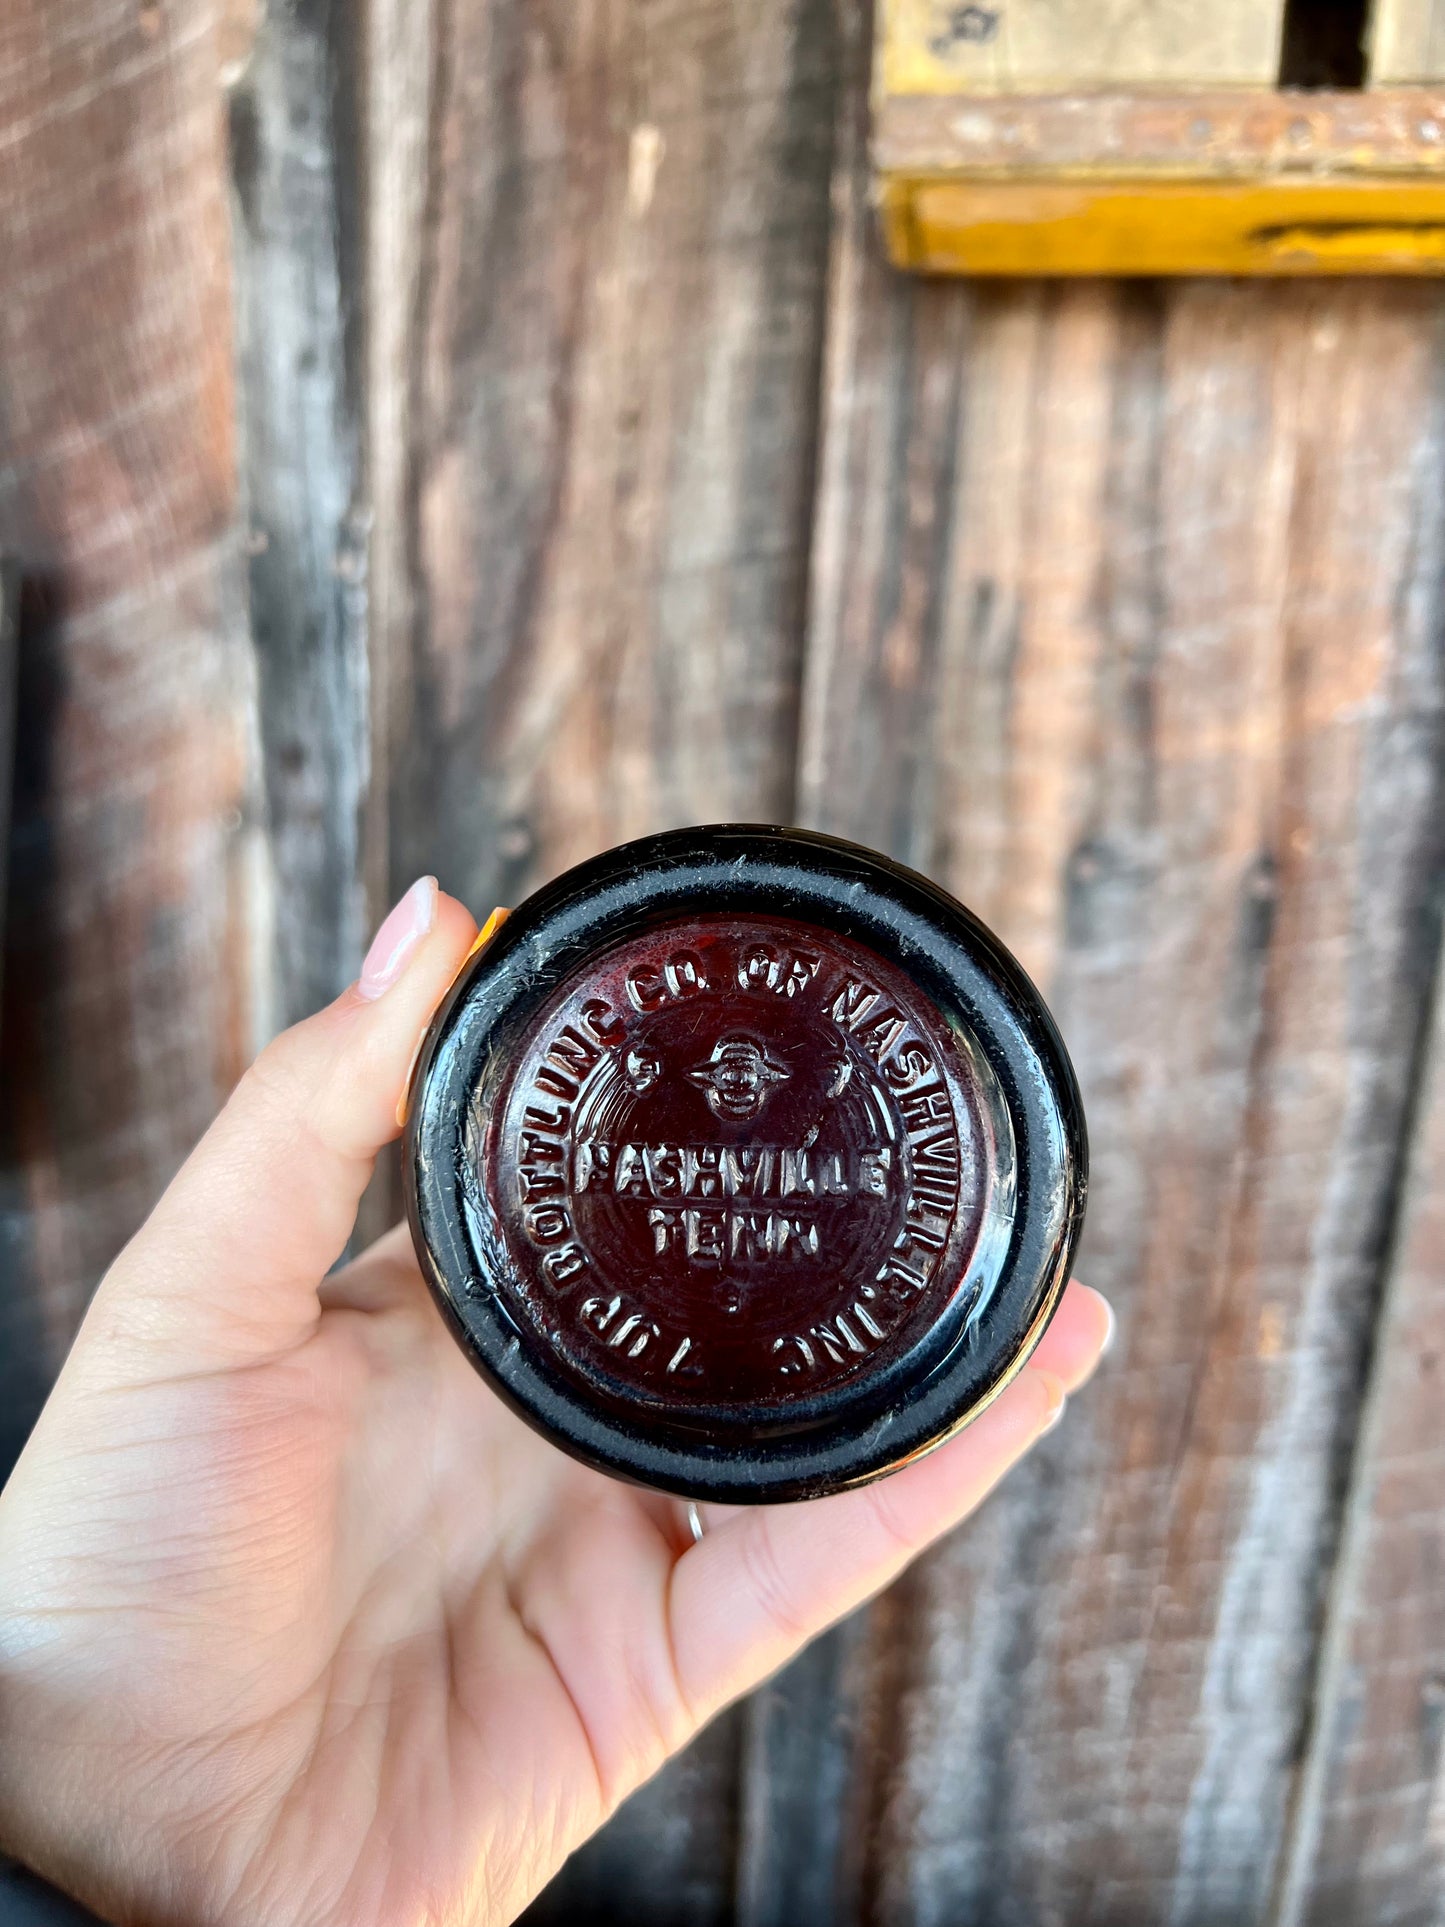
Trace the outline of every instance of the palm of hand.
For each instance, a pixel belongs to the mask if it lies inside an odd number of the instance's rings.
[[[365,1922],[417,1918],[419,1896],[439,1918],[510,1919],[579,1839],[692,1732],[705,1709],[685,1705],[666,1618],[669,1578],[685,1537],[675,1505],[588,1472],[557,1454],[486,1393],[432,1310],[403,1239],[390,1238],[334,1281],[316,1331],[288,1356],[254,1369],[113,1389],[105,1441],[76,1448],[77,1507],[49,1533],[83,1564],[96,1616],[70,1617],[45,1666],[64,1675],[97,1750],[105,1748],[119,1702],[142,1745],[139,1773],[111,1780],[116,1811],[102,1822],[141,1846],[147,1891],[167,1890],[176,1919]]]
[[[798,1507],[708,1510],[708,1534],[693,1547],[677,1502],[620,1485],[569,1462],[519,1422],[477,1380],[428,1300],[403,1230],[318,1287],[391,1118],[415,1037],[473,933],[469,918],[443,899],[440,926],[380,1005],[347,998],[281,1041],[240,1092],[104,1286],[0,1509],[0,1817],[8,1844],[96,1905],[153,1922],[369,1923],[510,1920],[577,1844],[720,1705],[765,1675],[967,1510],[1047,1425],[1106,1341],[1108,1312],[1094,1295],[1073,1287],[1032,1365],[958,1440],[879,1486]]]

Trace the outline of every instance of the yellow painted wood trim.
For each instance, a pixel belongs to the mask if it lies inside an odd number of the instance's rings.
[[[1032,276],[1227,274],[1255,275],[1445,274],[1445,180],[1194,182],[1137,177],[1112,179],[916,180],[890,178],[883,185],[881,213],[890,256],[902,268],[946,274]]]

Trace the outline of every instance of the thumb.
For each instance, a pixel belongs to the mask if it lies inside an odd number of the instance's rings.
[[[279,1035],[259,1056],[97,1293],[81,1339],[101,1343],[133,1368],[138,1348],[155,1370],[205,1371],[253,1362],[302,1342],[319,1320],[318,1285],[345,1247],[378,1151],[397,1135],[399,1100],[423,1030],[478,936],[468,911],[426,877],[413,885],[382,924],[357,982],[320,1013]]]

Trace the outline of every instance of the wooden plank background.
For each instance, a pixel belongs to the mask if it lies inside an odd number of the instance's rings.
[[[1445,297],[1429,284],[975,286],[902,281],[882,264],[867,197],[865,0],[276,0],[258,22],[241,0],[13,0],[0,22],[0,547],[22,565],[18,733],[0,1039],[0,1449],[17,1449],[95,1280],[263,1035],[346,982],[380,910],[422,868],[484,912],[594,849],[655,826],[725,817],[806,821],[888,849],[939,877],[994,923],[1044,985],[1077,1057],[1090,1118],[1096,1182],[1081,1268],[1120,1308],[1119,1346],[1068,1422],[971,1525],[694,1746],[563,1870],[536,1922],[1222,1925],[1445,1921],[1444,1071],[1437,989],[1445,818]]]

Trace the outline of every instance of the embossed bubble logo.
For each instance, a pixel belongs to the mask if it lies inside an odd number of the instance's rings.
[[[587,1385],[631,1402],[679,1410],[797,1399],[845,1386],[909,1351],[969,1262],[989,1180],[989,1145],[963,1059],[936,1008],[904,974],[850,939],[778,918],[715,916],[633,939],[592,961],[537,1016],[498,1101],[472,1124],[478,1164],[507,1247],[513,1309]]]

